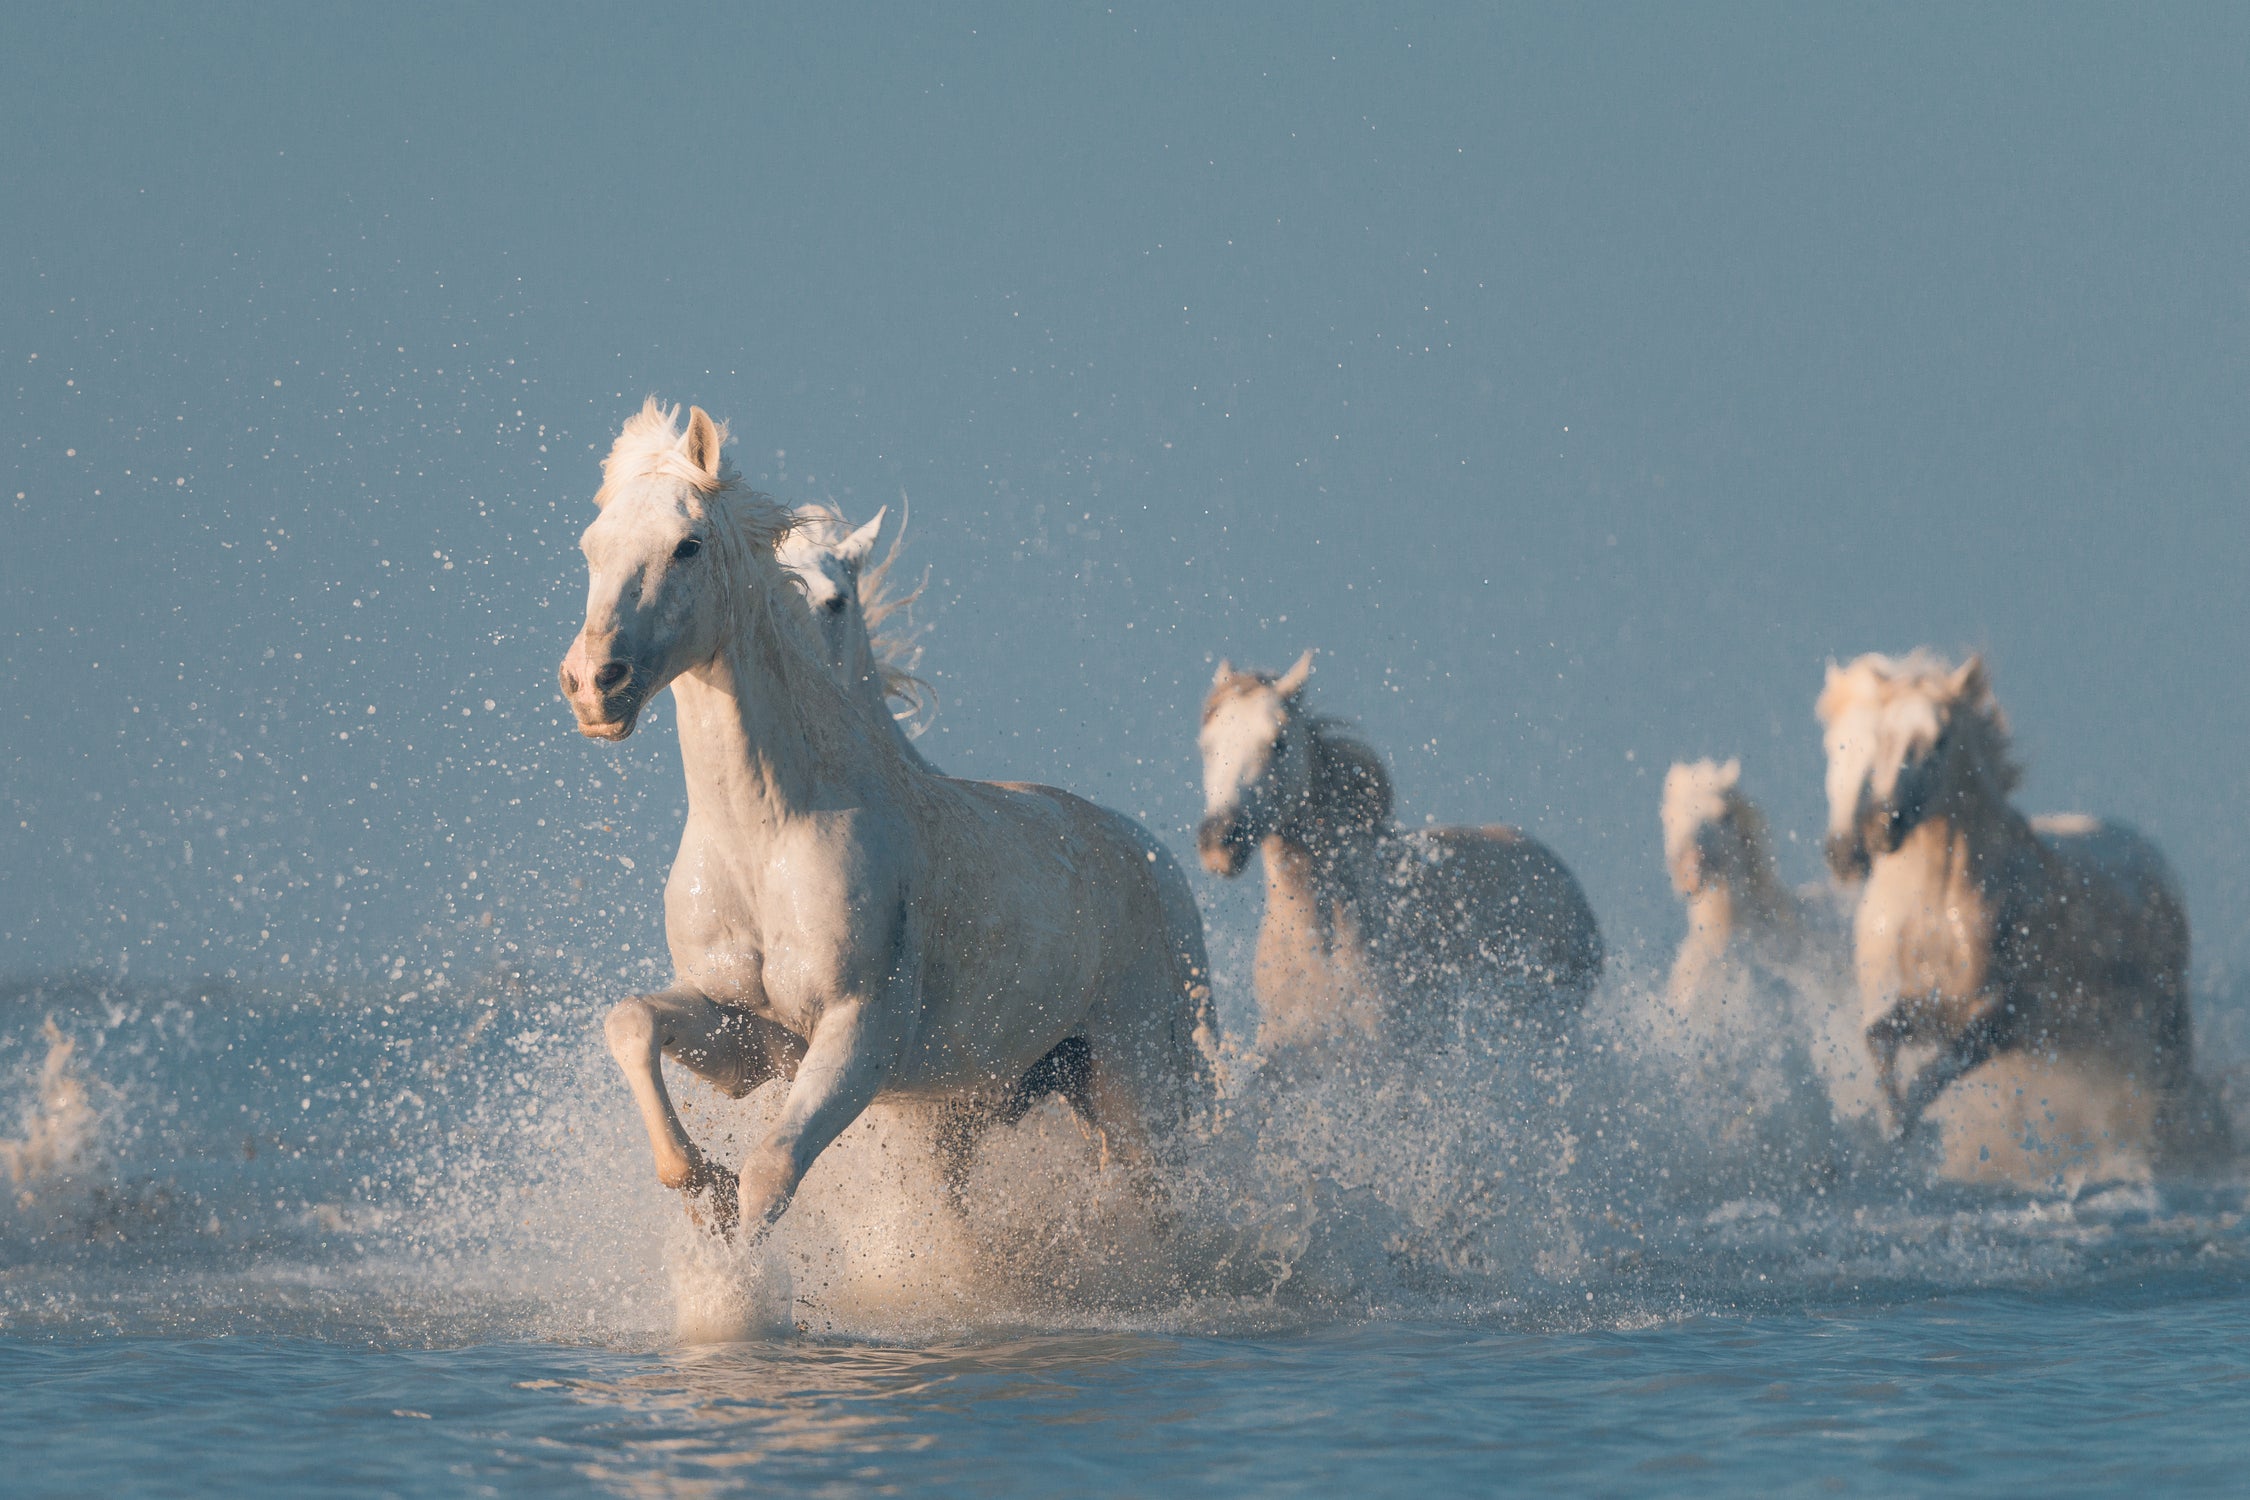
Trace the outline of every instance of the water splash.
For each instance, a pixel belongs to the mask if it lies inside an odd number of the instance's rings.
[[[2082,1155],[2064,1172],[2037,1133],[2017,1136],[2029,1169],[1957,1183],[1935,1144],[1899,1151],[1876,1129],[1850,1049],[1769,996],[1704,1027],[1681,1021],[1637,974],[1620,972],[1567,1039],[1471,1020],[1407,1058],[1368,1049],[1232,1059],[1219,1117],[1154,1214],[1075,1115],[1053,1100],[982,1142],[957,1201],[938,1170],[934,1122],[911,1108],[874,1108],[820,1158],[767,1249],[749,1257],[701,1238],[649,1170],[632,1113],[595,1036],[602,1003],[561,977],[495,970],[442,992],[286,992],[68,977],[0,994],[0,1107],[14,1102],[0,1228],[0,1326],[343,1332],[396,1342],[535,1337],[634,1347],[787,1335],[939,1341],[1066,1327],[1248,1332],[1370,1317],[1438,1318],[1511,1327],[1624,1326],[1704,1312],[1862,1302],[1950,1289],[2104,1277],[2250,1258],[2240,1174],[2174,1182]],[[723,1159],[736,1159],[780,1105],[777,1088],[734,1101],[687,1081],[678,1093],[691,1130]]]

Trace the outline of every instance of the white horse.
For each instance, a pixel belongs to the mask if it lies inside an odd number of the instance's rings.
[[[2123,1076],[2132,1091],[2152,1100],[2158,1149],[2201,1148],[2216,1126],[2193,1073],[2187,974],[2190,929],[2174,879],[2157,847],[2130,828],[2081,816],[2028,819],[2007,800],[2019,777],[2009,755],[2007,726],[1979,658],[1955,667],[1929,652],[1896,659],[1871,654],[1829,671],[1816,710],[1827,740],[1828,858],[1839,878],[1866,880],[1854,927],[1855,966],[1867,1041],[1897,1130],[1906,1134],[1947,1087],[1989,1060],[2020,1051],[2082,1061]],[[1936,1056],[1903,1084],[1897,1075],[1900,1049],[1915,1043],[1935,1044]]]
[[[1829,947],[1841,945],[1831,908],[1793,893],[1780,879],[1763,813],[1740,789],[1740,762],[1703,760],[1672,764],[1664,780],[1661,815],[1666,863],[1674,889],[1685,905],[1688,928],[1670,971],[1667,998],[1683,1016],[1701,1015],[1738,984],[1744,970],[1776,976],[1791,984],[1830,964]]]
[[[1808,1073],[1819,1078],[1833,1112],[1864,1117],[1874,1111],[1850,970],[1849,914],[1835,892],[1794,892],[1781,881],[1763,813],[1740,789],[1740,762],[1705,760],[1673,764],[1664,781],[1661,815],[1667,869],[1686,910],[1687,930],[1671,967],[1666,995],[1674,1014],[1691,1028],[1711,1064],[1745,1064],[1750,1083],[1729,1085],[1756,1096],[1763,1116]]]
[[[614,1006],[605,1033],[644,1117],[661,1182],[708,1201],[717,1226],[761,1239],[782,1214],[814,1158],[875,1099],[930,1100],[988,1121],[1057,1091],[1085,1114],[1142,1190],[1161,1197],[1163,1160],[1205,1116],[1211,1098],[1209,1000],[1200,917],[1178,866],[1135,822],[1057,789],[948,780],[905,755],[879,695],[846,693],[831,673],[799,592],[774,555],[793,517],[744,485],[722,455],[725,432],[695,408],[684,427],[652,401],[625,425],[605,462],[598,516],[581,539],[590,577],[586,620],[560,667],[561,685],[586,736],[622,740],[656,691],[672,687],[689,792],[688,821],[665,895],[674,984]],[[734,1174],[708,1159],[688,1136],[665,1090],[660,1059],[668,1055],[735,1096],[777,1076],[791,1081],[777,1121]]]
[[[1224,877],[1239,875],[1253,846],[1265,855],[1267,901],[1254,964],[1262,1049],[1357,1033],[1368,1038],[1438,1013],[1466,991],[1502,998],[1536,987],[1542,1011],[1575,1012],[1598,981],[1605,953],[1598,925],[1574,876],[1549,849],[1516,829],[1498,826],[1403,831],[1393,823],[1391,782],[1378,754],[1303,702],[1313,657],[1309,651],[1281,677],[1218,665],[1199,731],[1207,803],[1198,843],[1205,868]]]
[[[890,574],[903,546],[903,522],[881,562],[868,565],[888,510],[886,506],[856,530],[834,506],[813,503],[797,506],[793,528],[776,549],[777,560],[802,588],[828,666],[847,690],[880,698],[909,757],[928,768],[913,740],[920,732],[932,702],[929,686],[914,672],[920,653],[910,633],[894,623],[920,597],[928,578],[902,594],[893,594]]]

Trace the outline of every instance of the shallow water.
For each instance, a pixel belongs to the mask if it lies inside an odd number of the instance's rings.
[[[1784,1493],[2238,1491],[2250,1410],[2250,1301],[2234,1278],[2181,1277],[2121,1287],[1934,1298],[1906,1305],[1538,1334],[1429,1323],[1357,1322],[1270,1338],[1065,1332],[968,1346],[910,1347],[816,1341],[636,1352],[549,1343],[406,1349],[307,1337],[0,1340],[1,1426],[15,1493],[342,1492],[531,1494],[561,1488],[637,1495],[899,1490],[980,1494],[1406,1492],[1529,1484],[1612,1493]]]
[[[767,1262],[712,1257],[658,1189],[568,980],[489,968],[449,986],[296,994],[54,978],[0,995],[0,1137],[21,1144],[0,1221],[0,1429],[10,1493],[615,1491],[636,1494],[903,1489],[987,1493],[1468,1489],[1508,1482],[1617,1493],[2232,1489],[2250,1444],[2250,1185],[2231,1167],[2194,1181],[1941,1182],[1936,1151],[1900,1159],[1837,1107],[1803,1050],[1684,1051],[1621,985],[1568,1048],[1532,1059],[1466,1030],[1405,1079],[1363,1060],[1235,1065],[1229,1117],[1181,1197],[1182,1243],[1163,1251],[1071,1118],[1052,1106],[983,1148],[964,1219],[942,1203],[912,1118],[878,1116],[846,1135],[807,1183]],[[757,1303],[751,1275],[783,1311],[747,1342],[684,1343],[690,1310]],[[772,1104],[688,1093],[691,1128],[723,1144]]]

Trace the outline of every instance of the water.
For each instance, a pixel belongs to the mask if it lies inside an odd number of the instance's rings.
[[[175,1493],[191,1487],[415,1493],[803,1493],[810,1489],[962,1494],[1416,1492],[1532,1485],[1609,1493],[1885,1494],[1943,1489],[2061,1493],[2235,1491],[2240,1483],[2240,1429],[2250,1410],[2250,1323],[2239,1283],[2199,1278],[2125,1288],[1977,1294],[1910,1305],[1542,1334],[1428,1323],[1368,1322],[1270,1338],[1068,1332],[939,1348],[817,1343],[638,1352],[524,1343],[401,1349],[271,1337],[0,1344],[0,1374],[12,1395],[2,1425],[20,1492]]]
[[[1935,1152],[1900,1160],[1770,1047],[1685,1051],[1621,981],[1575,1046],[1543,1059],[1488,1058],[1472,1033],[1400,1080],[1363,1058],[1328,1075],[1235,1063],[1232,1115],[1187,1191],[1186,1249],[1161,1250],[1067,1115],[1050,1107],[984,1150],[964,1224],[941,1203],[911,1118],[881,1116],[853,1129],[813,1174],[768,1259],[739,1265],[707,1250],[647,1177],[642,1146],[568,978],[484,967],[441,1000],[395,988],[297,995],[64,975],[0,995],[0,1125],[17,1154],[0,1232],[0,1422],[13,1493],[517,1493],[556,1488],[637,1494],[911,1490],[965,1493],[1419,1491],[1525,1484],[1620,1493],[2231,1489],[2250,1404],[2250,1185],[2230,1168],[2196,1181],[1946,1182]],[[688,1092],[691,1127],[723,1142],[771,1105]],[[694,1343],[694,1320],[731,1305],[750,1338]]]

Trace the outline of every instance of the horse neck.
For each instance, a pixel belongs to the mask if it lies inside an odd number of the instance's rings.
[[[2038,841],[2028,819],[2009,803],[2004,789],[1987,775],[1973,774],[1949,781],[1917,825],[1885,860],[1915,860],[1925,868],[1924,879],[1941,886],[1966,886],[1994,896],[2010,885],[2024,860],[2038,860]]]
[[[896,779],[905,762],[880,736],[853,733],[848,722],[850,707],[818,658],[808,650],[796,661],[777,637],[780,621],[766,620],[723,631],[725,642],[714,656],[673,682],[691,811],[716,816],[747,831],[777,826],[803,810],[861,800],[869,783]],[[809,729],[823,714],[836,724],[836,732],[816,736]]]
[[[1773,856],[1755,827],[1741,829],[1739,834],[1738,855],[1728,880],[1715,883],[1712,895],[1722,894],[1727,902],[1730,921],[1743,927],[1765,930],[1793,930],[1800,925],[1796,901],[1781,882]]]
[[[1332,931],[1339,916],[1349,911],[1363,917],[1369,906],[1369,889],[1383,865],[1382,853],[1393,832],[1388,822],[1372,821],[1361,812],[1340,810],[1321,795],[1323,778],[1316,778],[1304,801],[1260,844],[1265,863],[1269,908],[1279,899],[1316,914],[1324,933]]]

